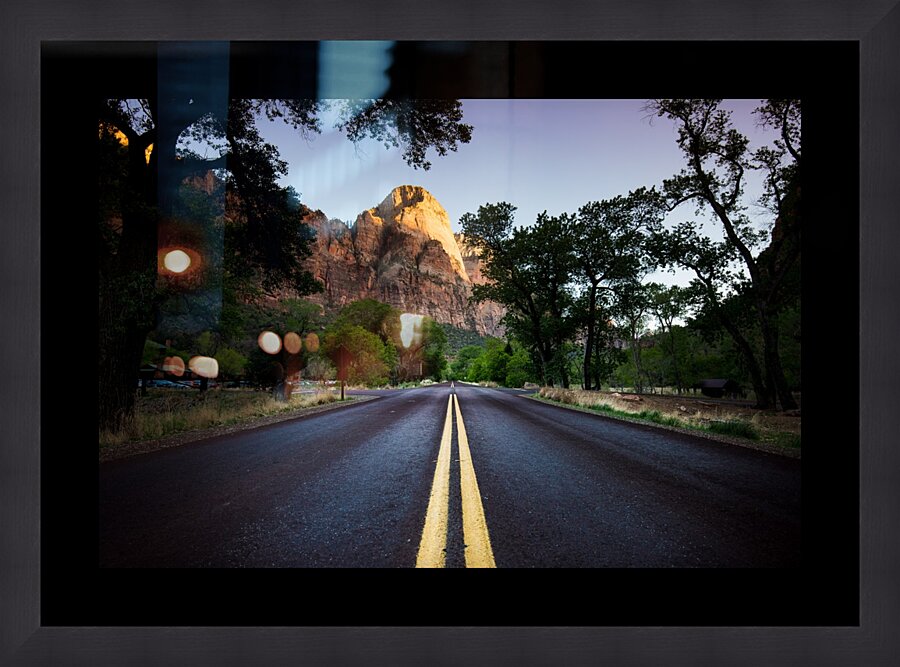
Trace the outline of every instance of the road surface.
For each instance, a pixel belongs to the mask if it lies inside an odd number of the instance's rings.
[[[425,388],[373,392],[377,400],[99,465],[100,566],[107,567],[287,567],[366,568],[449,567],[548,568],[567,567],[799,567],[802,525],[800,461],[664,430],[611,420],[534,401],[516,391],[443,384]]]

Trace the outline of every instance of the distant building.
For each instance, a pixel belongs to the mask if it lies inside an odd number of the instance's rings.
[[[731,398],[743,397],[744,393],[740,385],[735,381],[728,379],[703,379],[695,387],[695,389],[700,389],[703,395],[711,397],[720,398],[727,395]]]

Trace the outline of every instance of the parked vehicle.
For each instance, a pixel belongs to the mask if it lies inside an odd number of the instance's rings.
[[[162,379],[163,380],[151,380],[147,381],[147,387],[156,388],[167,388],[188,389],[189,387],[185,384]]]

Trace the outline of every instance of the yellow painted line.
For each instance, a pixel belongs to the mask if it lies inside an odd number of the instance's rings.
[[[448,403],[444,426],[425,522],[418,552],[416,564],[416,568],[443,568],[445,564],[448,516],[450,455],[452,431],[452,394],[448,399]]]
[[[452,398],[455,404],[460,460],[460,484],[462,503],[463,532],[465,547],[466,568],[496,568],[490,541],[486,520],[468,443],[466,431],[457,396],[453,393]]]

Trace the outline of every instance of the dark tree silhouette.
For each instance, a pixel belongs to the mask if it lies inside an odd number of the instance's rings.
[[[709,210],[724,232],[723,243],[713,243],[699,233],[699,223],[684,223],[656,245],[668,263],[680,265],[693,270],[706,290],[708,301],[744,356],[750,371],[759,407],[774,407],[776,399],[784,410],[797,408],[786,379],[778,349],[778,317],[799,262],[801,213],[800,190],[801,147],[800,140],[800,104],[798,100],[776,99],[766,101],[755,111],[760,123],[775,128],[780,136],[771,145],[750,153],[747,138],[731,126],[730,113],[720,107],[721,99],[659,99],[649,102],[648,109],[654,114],[674,121],[678,130],[677,143],[688,165],[679,174],[663,183],[670,210],[690,201]],[[749,344],[719,306],[721,278],[732,261],[740,262],[750,279],[739,288],[752,304],[761,333],[763,345],[763,365],[758,362]],[[754,227],[744,213],[745,174],[753,168],[766,173],[766,190],[761,202],[772,210],[777,219],[763,251],[757,250],[767,241],[767,235]],[[735,290],[743,280],[739,273],[730,273],[729,286]],[[700,244],[695,252],[690,251],[691,244]],[[680,254],[675,247],[686,249]]]

